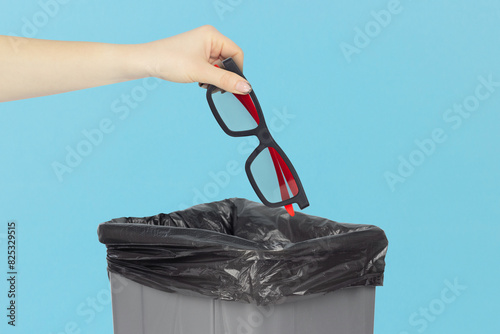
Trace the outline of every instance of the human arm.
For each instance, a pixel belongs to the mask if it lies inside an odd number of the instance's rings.
[[[0,36],[0,102],[61,93],[71,91],[148,77],[157,77],[165,80],[182,83],[197,82],[212,84],[233,93],[247,93],[252,89],[246,80],[233,73],[214,67],[213,63],[231,56],[241,69],[243,65],[243,52],[235,43],[210,26],[203,26],[190,31],[164,39],[142,44],[118,44],[46,40],[7,36]]]

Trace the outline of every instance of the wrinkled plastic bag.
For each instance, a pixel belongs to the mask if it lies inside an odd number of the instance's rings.
[[[102,224],[98,228],[99,241],[107,246],[108,270],[146,286],[160,290],[194,296],[203,296],[224,300],[245,302],[260,305],[275,304],[287,301],[292,297],[328,293],[345,287],[370,285],[375,286],[382,285],[386,251],[388,242],[384,233],[380,228],[370,225],[344,224],[298,212],[292,217],[282,208],[272,208],[244,199],[235,198],[216,202],[197,205],[185,210],[143,218],[117,218]]]

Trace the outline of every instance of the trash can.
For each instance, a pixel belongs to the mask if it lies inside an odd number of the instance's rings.
[[[272,208],[244,199],[234,198],[222,201],[198,205],[182,211],[142,218],[117,218],[102,224],[98,228],[99,240],[107,246],[108,271],[111,284],[114,334],[186,334],[197,333],[220,334],[302,334],[311,333],[364,334],[373,333],[375,286],[382,286],[387,240],[383,231],[376,226],[338,223],[327,219],[299,213],[292,217],[282,208]]]

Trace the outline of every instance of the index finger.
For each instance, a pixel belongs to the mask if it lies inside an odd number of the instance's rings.
[[[232,40],[225,36],[217,30],[212,40],[211,58],[220,59],[222,60],[227,58],[232,57],[236,64],[237,64],[241,71],[243,71],[244,54],[242,49],[235,43]]]

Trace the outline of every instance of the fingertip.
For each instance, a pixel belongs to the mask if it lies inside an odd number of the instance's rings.
[[[244,78],[235,73],[221,69],[211,65],[208,65],[202,76],[200,76],[199,81],[203,83],[207,83],[215,86],[225,91],[238,94],[248,94],[252,89],[250,83]]]
[[[236,83],[235,88],[238,93],[241,94],[245,95],[250,93],[252,90],[250,83],[244,80],[241,80]]]
[[[237,54],[233,56],[232,55],[232,60],[233,59],[240,70],[242,72],[243,72],[244,58],[243,51],[241,51],[241,54]]]

